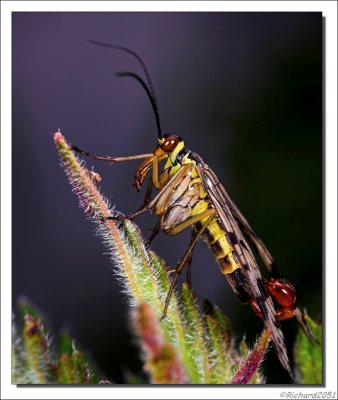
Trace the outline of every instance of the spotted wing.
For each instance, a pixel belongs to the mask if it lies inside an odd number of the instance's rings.
[[[217,181],[216,190],[222,201],[226,203],[231,213],[241,228],[245,233],[257,251],[267,270],[272,277],[278,279],[285,277],[278,267],[269,251],[263,242],[254,231],[247,220],[230,197],[223,186],[219,182],[213,171],[208,167],[205,168],[210,171],[210,172]],[[294,311],[294,315],[306,334],[312,341],[315,340],[313,333],[308,325],[304,314],[300,305],[298,304]]]
[[[279,321],[277,319],[273,302],[264,285],[259,268],[252,252],[242,233],[239,225],[232,213],[231,207],[232,201],[229,205],[229,197],[213,171],[206,165],[200,157],[194,154],[194,156],[197,160],[197,168],[202,179],[209,197],[217,213],[218,218],[226,230],[228,234],[235,235],[236,239],[233,244],[234,250],[244,273],[251,287],[253,297],[256,301],[263,317],[266,328],[272,332],[272,341],[278,357],[281,363],[292,378],[291,368],[286,350],[285,342]]]
[[[233,216],[250,240],[258,252],[267,270],[272,277],[277,278],[284,278],[283,273],[279,269],[270,253],[261,239],[257,235],[252,228],[249,223],[235,204],[221,184],[217,185],[217,190],[223,201],[227,203],[230,210]]]

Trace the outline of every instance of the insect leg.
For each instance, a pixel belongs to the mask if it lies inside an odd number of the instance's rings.
[[[151,195],[153,184],[151,178],[148,182],[147,187],[146,194],[142,204],[137,210],[138,211],[144,208],[151,200]]]
[[[161,228],[161,221],[159,220],[156,224],[154,228],[152,229],[152,233],[149,238],[147,242],[147,246],[149,246],[152,241],[159,232],[160,232]]]
[[[193,252],[193,248],[190,253],[186,263],[187,267],[187,283],[191,288],[191,283],[192,281],[191,276],[192,258]],[[195,227],[193,227],[190,244],[191,246],[191,244],[195,238],[197,232]]]
[[[173,230],[176,230],[176,234],[177,233],[196,223],[197,222],[207,218],[207,219],[203,224],[202,228],[198,231],[193,239],[190,244],[189,247],[180,261],[174,271],[175,273],[174,279],[172,281],[168,293],[166,297],[165,304],[161,320],[163,320],[166,316],[170,300],[173,290],[178,278],[184,267],[189,257],[191,252],[199,239],[200,238],[210,222],[211,222],[215,215],[215,211],[212,209],[208,209],[202,213],[194,216],[190,218],[186,221],[176,226]]]
[[[162,183],[158,177],[158,161],[154,156],[152,160],[153,170],[153,175],[152,182],[156,188],[156,183],[160,184],[160,190],[155,197],[142,207],[138,209],[135,213],[125,216],[124,219],[132,219],[146,211],[150,211],[160,200],[166,193],[170,194],[172,189],[179,180],[186,170],[187,169],[182,167],[178,173],[170,180],[168,182]]]
[[[149,211],[156,203],[158,198],[161,193],[161,190],[158,194],[152,201],[151,198],[151,192],[153,184],[157,188],[162,189],[161,183],[158,177],[158,158],[153,155],[151,160],[153,171],[153,177],[148,182],[146,194],[143,204],[139,207],[135,213],[124,216],[116,216],[106,217],[105,220],[108,219],[118,220],[122,222],[127,219],[132,220],[137,216],[141,214],[146,211]],[[156,232],[157,228],[154,228],[155,235],[159,232]],[[135,187],[140,187],[139,184]],[[147,171],[149,167],[147,165]],[[142,181],[143,183],[143,178]]]
[[[157,189],[163,189],[163,187],[159,179],[158,168],[159,168],[158,159],[157,157],[153,157],[152,162],[153,175],[151,180],[148,182],[146,195],[144,201],[142,205],[135,213],[125,216],[124,219],[128,219],[132,220],[132,219],[146,211],[149,211],[153,206],[156,203],[157,199],[161,193],[161,191],[152,201],[151,198],[151,192],[153,184]],[[156,229],[157,231],[157,224],[154,230],[155,234],[157,234]]]
[[[113,163],[128,161],[130,161],[138,159],[143,159],[148,158],[153,156],[153,154],[152,153],[136,155],[132,156],[119,157],[105,156],[99,156],[93,153],[90,153],[82,150],[77,147],[72,145],[70,149],[95,160],[107,161]]]
[[[159,167],[158,158],[154,158],[152,162],[152,171],[153,169],[152,178],[152,184],[158,189],[162,189],[163,187],[163,186],[159,180]]]

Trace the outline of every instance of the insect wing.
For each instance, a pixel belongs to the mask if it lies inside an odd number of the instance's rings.
[[[267,270],[272,277],[277,279],[284,278],[284,276],[277,266],[272,256],[261,239],[257,235],[252,228],[249,223],[235,204],[217,178],[213,171],[208,167],[206,167],[206,175],[210,175],[209,178],[222,204],[226,203],[232,215],[243,230],[254,246],[257,250],[260,257]],[[294,308],[294,314],[299,323],[306,334],[314,342],[314,336],[306,321],[305,316],[299,304]]]
[[[270,253],[261,239],[257,235],[252,228],[249,223],[243,215],[236,205],[230,197],[222,185],[218,185],[219,194],[223,200],[227,203],[232,214],[240,226],[246,234],[250,240],[257,250],[267,270],[272,277],[277,278],[283,278],[283,274],[278,268],[275,262]]]
[[[228,203],[229,196],[214,173],[203,161],[200,157],[194,154],[198,161],[196,166],[203,181],[206,190],[220,221],[227,231],[228,234],[235,235],[237,239],[235,244],[233,244],[234,250],[241,265],[242,270],[251,286],[252,294],[258,305],[264,320],[266,328],[272,332],[272,341],[279,359],[281,363],[291,377],[292,375],[291,368],[287,354],[285,342],[279,321],[277,319],[273,302],[264,285],[260,271],[252,252],[244,237],[236,220],[231,211],[231,206],[234,202]]]

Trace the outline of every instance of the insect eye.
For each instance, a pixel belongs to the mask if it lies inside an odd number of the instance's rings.
[[[180,139],[177,135],[170,135],[166,137],[165,136],[163,143],[160,145],[163,151],[167,152],[171,152],[177,145],[179,143]]]

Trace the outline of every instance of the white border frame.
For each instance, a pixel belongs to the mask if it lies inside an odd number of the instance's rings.
[[[243,398],[262,399],[283,398],[282,393],[292,393],[296,396],[300,393],[304,395],[327,391],[337,391],[337,172],[337,1],[331,1],[160,1],[5,1],[1,1],[1,168],[1,323],[1,399],[56,399],[61,398],[84,399],[98,398],[103,399],[117,398],[126,399],[166,399],[175,398],[194,399],[213,398],[217,399],[230,398],[236,399]],[[326,147],[325,151],[326,179],[325,211],[326,215],[326,275],[326,323],[325,388],[304,386],[300,387],[243,387],[218,386],[146,387],[114,386],[104,385],[100,387],[18,387],[11,384],[10,360],[11,356],[11,272],[11,137],[11,15],[12,11],[79,11],[179,11],[276,11],[322,11],[325,18],[325,67]]]

